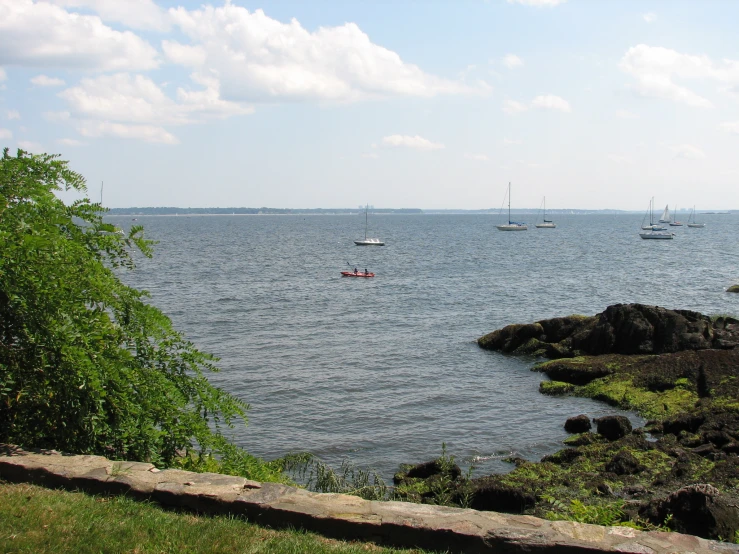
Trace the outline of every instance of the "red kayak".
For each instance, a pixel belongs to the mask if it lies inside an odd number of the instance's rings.
[[[345,277],[359,277],[368,278],[373,277],[376,275],[374,273],[368,272],[369,273],[357,272],[358,273],[347,271],[342,271],[341,274]]]

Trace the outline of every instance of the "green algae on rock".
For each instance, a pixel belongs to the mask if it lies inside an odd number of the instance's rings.
[[[691,311],[630,304],[611,306],[595,317],[573,316],[520,325],[510,325],[478,339],[480,347],[516,354],[531,354],[552,358],[531,368],[547,375],[551,381],[541,382],[540,391],[545,394],[568,394],[593,398],[638,413],[650,419],[647,428],[613,435],[609,441],[597,433],[586,432],[569,438],[564,443],[570,447],[543,458],[541,462],[520,462],[508,475],[493,475],[472,481],[478,491],[485,496],[487,505],[505,507],[513,489],[518,491],[519,511],[556,519],[597,520],[640,526],[665,526],[709,537],[732,537],[739,532],[739,511],[730,508],[739,502],[739,320],[724,315],[713,318]],[[684,498],[690,498],[694,507],[677,510]],[[706,484],[690,489],[696,483]]]
[[[733,285],[728,288],[726,292],[739,293],[739,284],[737,285]]]

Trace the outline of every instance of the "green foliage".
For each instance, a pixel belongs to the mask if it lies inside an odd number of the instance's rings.
[[[387,486],[381,476],[373,470],[366,470],[359,468],[347,459],[343,460],[339,469],[335,470],[312,454],[304,452],[302,453],[290,454],[274,462],[279,465],[280,469],[290,473],[307,488],[316,492],[345,494],[357,496],[369,500],[385,500],[388,492]]]
[[[160,465],[171,465],[184,450],[217,455],[223,468],[230,457],[244,470],[246,456],[223,440],[222,429],[244,419],[249,405],[208,383],[204,373],[217,370],[214,357],[198,350],[172,327],[169,317],[146,303],[147,293],[126,286],[117,278],[120,271],[133,268],[133,251],[150,256],[153,242],[144,238],[143,228],[135,225],[127,235],[102,218],[106,208],[85,198],[67,205],[55,195],[60,191],[86,192],[83,177],[54,155],[31,155],[20,150],[12,157],[6,148],[0,161],[0,441],[31,447],[50,447],[74,453],[95,453],[118,459],[145,460]]]
[[[546,512],[547,519],[562,519],[584,523],[608,526],[621,525],[625,516],[623,509],[624,502],[607,503],[596,505],[587,505],[577,499],[571,500],[569,506],[566,506],[560,502],[548,496],[545,500],[549,501],[557,511]]]

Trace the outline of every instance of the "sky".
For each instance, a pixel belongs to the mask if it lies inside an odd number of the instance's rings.
[[[306,1],[73,0],[0,0],[0,145],[36,153],[58,153],[87,178],[90,196],[97,201],[102,181],[106,206],[352,208],[368,203],[379,208],[500,209],[510,181],[513,208],[538,208],[546,195],[547,208],[643,210],[654,196],[656,206],[739,210],[739,3],[732,0],[606,0]]]

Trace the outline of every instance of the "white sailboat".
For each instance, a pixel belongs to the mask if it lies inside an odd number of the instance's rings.
[[[662,214],[662,215],[658,221],[660,223],[670,223],[671,220],[668,205],[666,205],[666,206]]]
[[[677,207],[675,206],[673,221],[668,224],[671,226],[683,226],[683,223],[677,220],[677,216],[678,210],[677,212]]]
[[[694,206],[688,219],[687,226],[690,228],[703,228],[705,227],[705,223],[699,223],[695,221],[695,206]]]
[[[364,239],[354,240],[355,245],[364,246],[383,246],[386,244],[378,238],[367,238],[368,216],[368,205],[366,205],[365,214],[365,230]]]
[[[510,211],[511,201],[511,197],[510,193],[511,189],[511,185],[509,181],[508,194],[508,223],[496,226],[498,230],[503,231],[524,231],[528,230],[528,226],[524,223],[517,222],[511,221]]]
[[[551,220],[546,220],[546,199],[544,196],[543,203],[543,223],[536,223],[535,226],[537,228],[556,228],[556,224]]]
[[[667,228],[654,224],[653,219],[653,213],[654,197],[652,197],[649,204],[648,209],[643,220],[641,230],[661,231],[665,231]],[[646,217],[649,216],[649,224],[645,226]]]

